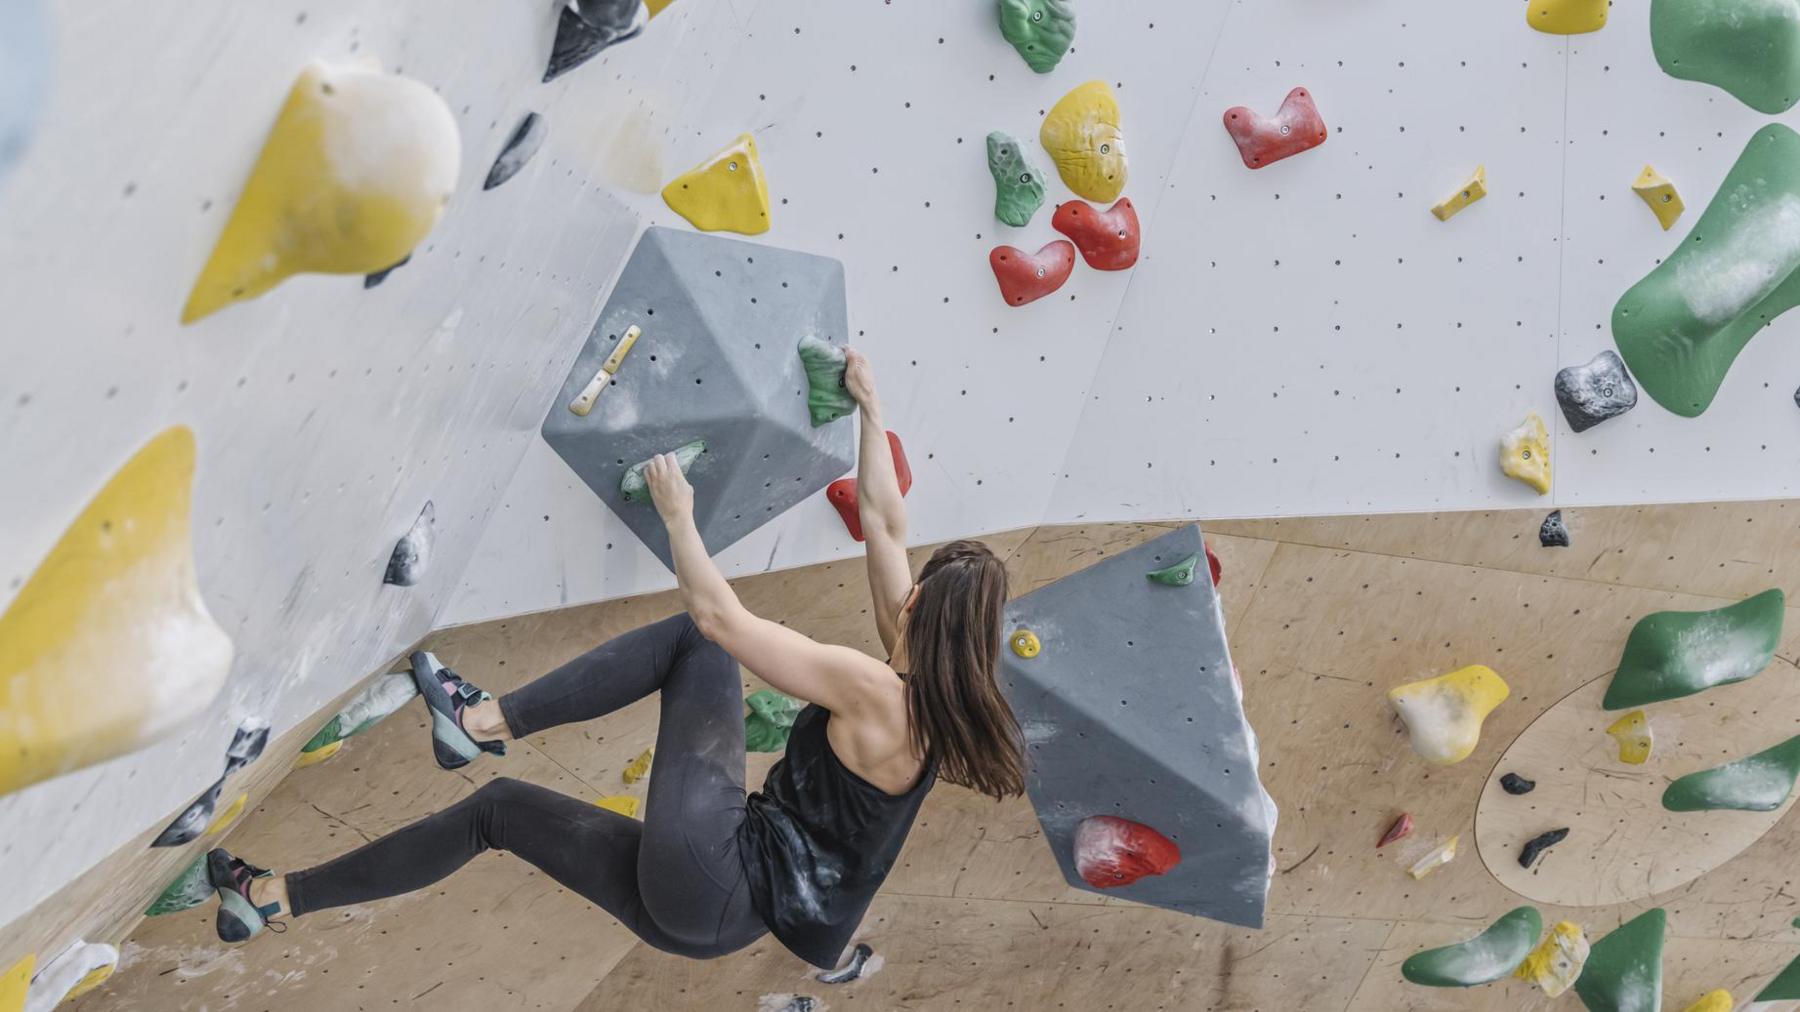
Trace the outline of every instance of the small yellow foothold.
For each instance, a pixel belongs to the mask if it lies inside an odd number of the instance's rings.
[[[28,996],[31,978],[35,967],[35,953],[28,953],[3,973],[0,973],[0,1012],[19,1012],[23,1009]]]
[[[1540,32],[1563,35],[1583,34],[1597,31],[1606,25],[1610,0],[1528,0],[1527,16],[1529,25]]]
[[[673,4],[674,0],[645,0],[645,4],[648,12],[649,17],[653,18]]]
[[[1510,694],[1508,684],[1493,669],[1480,665],[1471,665],[1438,677],[1400,685],[1388,691],[1388,699],[1407,726],[1414,751],[1430,762],[1447,765],[1459,762],[1472,753],[1477,745],[1483,721]]]
[[[1108,203],[1117,199],[1125,187],[1128,169],[1119,105],[1110,86],[1104,81],[1095,80],[1079,85],[1061,98],[1047,114],[1040,129],[1040,142],[1053,159],[1065,184],[1078,195],[1092,202]]]
[[[764,233],[770,228],[770,204],[766,182],[753,136],[746,132],[698,167],[672,180],[661,192],[668,206],[702,231],[727,230],[749,235]]]
[[[109,979],[116,969],[116,964],[107,964],[95,968],[84,976],[64,997],[65,1002],[91,992]]]
[[[1650,757],[1653,745],[1653,736],[1645,711],[1638,709],[1624,715],[1606,729],[1606,733],[1616,739],[1619,749],[1620,762],[1636,765],[1644,763]]]
[[[241,793],[230,805],[215,815],[204,831],[204,835],[210,835],[220,832],[229,826],[243,811],[247,803],[248,797],[247,793]]]
[[[1015,655],[1025,659],[1030,659],[1038,656],[1041,651],[1041,643],[1038,637],[1030,630],[1022,629],[1014,633],[1010,640],[1010,646]]]
[[[640,806],[640,800],[628,795],[607,795],[599,798],[593,803],[597,806],[631,818],[637,818]]]
[[[654,748],[647,748],[625,768],[621,777],[626,784],[632,784],[648,775],[652,764]]]
[[[336,754],[344,744],[344,740],[340,739],[311,752],[302,752],[296,759],[293,765],[294,770],[303,768],[323,762]]]
[[[1555,923],[1544,938],[1515,970],[1514,976],[1537,985],[1548,997],[1557,997],[1571,987],[1582,971],[1589,953],[1590,946],[1580,925],[1568,920]]]
[[[1487,195],[1485,166],[1478,166],[1472,176],[1454,193],[1443,201],[1431,208],[1431,213],[1441,221],[1446,221],[1469,206]]]
[[[1520,425],[1503,436],[1500,443],[1500,463],[1503,473],[1530,486],[1540,494],[1548,494],[1551,487],[1551,464],[1548,432],[1542,419],[1536,412],[1531,412]]]
[[[1730,992],[1724,989],[1716,989],[1707,993],[1687,1008],[1684,1012],[1732,1012],[1735,1003]]]
[[[1421,879],[1438,868],[1451,862],[1456,857],[1460,836],[1453,836],[1414,862],[1408,869],[1408,874],[1416,880]]]
[[[291,275],[308,272],[365,275],[388,269],[408,256],[434,225],[455,188],[461,160],[458,126],[444,100],[431,88],[407,78],[370,69],[313,63],[300,73],[223,230],[185,305],[180,321],[190,324],[233,302],[255,298]]]
[[[1631,188],[1650,208],[1665,231],[1671,228],[1684,212],[1685,206],[1673,183],[1655,170],[1653,166],[1647,165]]]

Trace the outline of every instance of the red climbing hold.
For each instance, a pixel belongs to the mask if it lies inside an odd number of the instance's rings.
[[[1146,876],[1164,874],[1180,863],[1181,853],[1176,844],[1151,827],[1114,816],[1094,816],[1083,820],[1076,829],[1074,844],[1076,870],[1088,884],[1100,889],[1122,887]]]
[[[990,263],[1006,302],[1016,308],[1055,292],[1064,284],[1072,272],[1076,253],[1074,245],[1066,240],[1056,240],[1046,245],[1034,255],[1011,246],[998,246],[990,252]]]
[[[1224,125],[1236,143],[1244,164],[1251,169],[1257,169],[1325,143],[1328,131],[1308,90],[1296,87],[1289,93],[1275,117],[1267,119],[1247,107],[1233,107],[1224,113]]]
[[[826,488],[828,499],[837,510],[851,536],[858,542],[864,541],[860,517],[856,478],[844,478],[833,482]],[[896,475],[902,496],[909,492],[914,480],[899,437],[893,431],[888,431],[887,436],[896,471]]]
[[[1377,849],[1394,842],[1410,834],[1413,828],[1413,819],[1410,813],[1403,813],[1397,817],[1377,843]]]
[[[1208,545],[1203,542],[1203,546],[1214,586],[1218,587],[1222,572],[1222,568],[1220,560]]]
[[[1096,270],[1113,271],[1128,269],[1137,262],[1140,245],[1140,229],[1138,217],[1129,198],[1122,198],[1107,210],[1101,211],[1081,200],[1072,200],[1058,206],[1051,220],[1052,228],[1073,240],[1088,266]]]

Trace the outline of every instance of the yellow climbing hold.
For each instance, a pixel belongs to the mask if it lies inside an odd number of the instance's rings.
[[[726,230],[751,235],[763,233],[770,228],[770,205],[766,182],[753,136],[746,132],[698,167],[674,179],[661,192],[668,206],[702,231]]]
[[[82,977],[64,997],[64,1002],[84,995],[97,988],[112,976],[117,967],[117,963],[108,963],[92,970]]]
[[[1030,659],[1038,656],[1041,651],[1041,642],[1034,632],[1028,629],[1019,629],[1010,639],[1010,646],[1015,655],[1024,659]]]
[[[296,759],[293,765],[294,770],[303,768],[323,762],[336,754],[343,747],[344,739],[340,739],[310,752],[302,752]]]
[[[1416,880],[1421,879],[1436,869],[1451,862],[1456,857],[1460,836],[1453,836],[1414,862],[1408,869],[1408,874]]]
[[[627,784],[635,783],[649,774],[652,765],[654,748],[647,748],[624,769],[622,776],[623,781]]]
[[[1388,691],[1388,699],[1407,726],[1414,751],[1432,763],[1447,765],[1461,761],[1472,753],[1478,743],[1483,720],[1510,694],[1508,684],[1492,669],[1481,665],[1471,665],[1441,676],[1398,686]]]
[[[1627,764],[1643,764],[1650,756],[1653,745],[1652,732],[1645,711],[1638,709],[1624,715],[1606,729],[1606,733],[1614,738],[1618,744],[1620,761]]]
[[[0,1012],[20,1012],[24,1009],[35,964],[35,953],[29,953],[0,975]]]
[[[1543,33],[1565,35],[1582,34],[1597,31],[1606,24],[1610,0],[1529,0],[1526,16],[1531,27]]]
[[[90,500],[0,616],[0,794],[140,748],[207,708],[225,683],[234,653],[231,641],[207,612],[195,578],[190,526],[190,505],[195,459],[194,437],[186,427],[171,427],[140,448]]]
[[[593,803],[597,806],[631,818],[637,818],[640,806],[640,800],[628,795],[607,795],[599,798]]]
[[[1579,976],[1585,964],[1590,946],[1580,925],[1569,921],[1560,921],[1552,926],[1549,932],[1517,968],[1513,976],[1537,985],[1547,997],[1556,997],[1568,990]]]
[[[1647,165],[1631,188],[1650,208],[1665,231],[1671,228],[1684,212],[1685,206],[1673,183],[1655,170],[1653,166]]]
[[[460,165],[460,140],[456,121],[441,97],[422,83],[373,69],[313,63],[296,80],[230,217],[190,295],[180,319],[190,324],[233,302],[255,298],[294,274],[309,272],[364,275],[388,269],[408,256],[434,225],[455,188]]]
[[[218,833],[229,827],[242,812],[246,806],[248,798],[247,793],[240,793],[232,803],[217,814],[204,830],[204,835],[210,835]]]
[[[645,4],[648,12],[649,17],[654,17],[673,4],[674,0],[645,0]]]
[[[1523,423],[1503,436],[1500,443],[1500,466],[1505,475],[1525,483],[1541,494],[1548,494],[1551,486],[1551,468],[1549,436],[1543,420],[1535,411],[1528,414]]]
[[[1128,170],[1119,106],[1110,86],[1096,79],[1076,87],[1061,98],[1049,111],[1040,129],[1040,142],[1053,159],[1065,184],[1078,195],[1093,202],[1106,203],[1116,200],[1125,188]]]
[[[1474,173],[1450,196],[1431,208],[1431,213],[1441,221],[1446,221],[1469,206],[1487,195],[1485,166],[1478,166]]]
[[[1732,1012],[1735,1003],[1730,992],[1724,989],[1716,989],[1709,992],[1687,1008],[1684,1012]]]

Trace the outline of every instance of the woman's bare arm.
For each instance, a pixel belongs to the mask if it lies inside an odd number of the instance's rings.
[[[861,420],[860,446],[857,485],[860,519],[865,539],[868,576],[878,634],[891,657],[897,646],[899,613],[913,584],[906,552],[907,522],[904,504],[874,382],[872,369],[866,357],[851,348],[847,353],[846,387],[859,404]]]

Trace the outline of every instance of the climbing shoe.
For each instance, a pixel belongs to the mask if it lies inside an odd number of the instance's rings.
[[[498,741],[477,741],[463,728],[462,719],[466,708],[492,698],[489,694],[464,681],[427,651],[413,652],[410,659],[412,679],[432,713],[432,734],[435,759],[443,769],[452,770],[465,766],[484,752],[505,755],[505,743]]]
[[[220,897],[220,906],[216,916],[216,930],[220,939],[229,943],[244,942],[268,927],[279,932],[286,929],[279,925],[271,925],[270,919],[281,912],[279,902],[258,906],[251,900],[250,887],[254,879],[271,877],[272,872],[252,865],[231,855],[222,848],[214,848],[206,857],[208,878]]]

